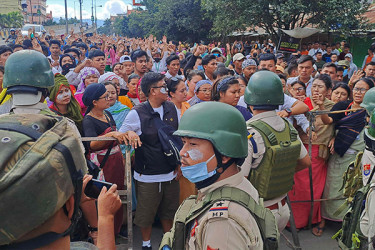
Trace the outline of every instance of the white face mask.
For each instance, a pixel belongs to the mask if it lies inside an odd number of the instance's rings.
[[[68,88],[67,90],[64,90],[64,92],[57,95],[56,100],[59,100],[60,101],[66,98],[66,97],[70,97],[71,96],[71,92]]]

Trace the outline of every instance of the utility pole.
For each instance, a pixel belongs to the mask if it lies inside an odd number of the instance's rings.
[[[80,27],[83,27],[82,18],[82,4],[83,0],[79,0],[80,6]]]
[[[29,0],[30,4],[30,8],[31,18],[31,22],[33,25],[33,14],[32,7],[33,7],[31,3],[31,0]]]
[[[70,34],[68,32],[68,20],[67,5],[67,0],[65,0],[65,17],[66,21],[65,19],[66,23],[66,34]]]
[[[94,25],[94,1],[92,0],[92,14],[91,18],[92,24],[92,28]]]

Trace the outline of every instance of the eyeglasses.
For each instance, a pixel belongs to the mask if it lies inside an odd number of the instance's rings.
[[[212,89],[199,89],[198,92],[209,93],[211,93]]]
[[[109,100],[109,94],[106,95],[102,97],[97,98],[100,100],[101,99]]]
[[[167,85],[165,84],[161,86],[150,87],[153,88],[160,88],[160,89],[164,88],[165,91],[168,91]]]
[[[355,87],[354,89],[353,87],[353,92],[358,92],[362,94],[364,94],[369,90],[365,88],[359,88]]]

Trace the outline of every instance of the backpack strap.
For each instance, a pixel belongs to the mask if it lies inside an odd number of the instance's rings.
[[[257,223],[261,233],[264,243],[269,239],[273,239],[278,240],[279,236],[278,230],[276,225],[276,221],[274,216],[270,210],[258,204],[249,194],[242,190],[237,188],[231,187],[224,187],[217,189],[207,195],[201,203],[203,204],[195,211],[204,211],[211,207],[211,205],[218,201],[222,200],[226,200],[237,203],[247,209],[253,216]],[[191,221],[191,219],[188,220]]]
[[[260,120],[255,120],[250,123],[251,127],[253,127],[260,132],[266,136],[270,142],[272,146],[278,144],[277,141],[275,134],[272,130],[271,127],[264,122]]]

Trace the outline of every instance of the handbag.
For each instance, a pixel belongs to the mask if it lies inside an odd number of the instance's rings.
[[[112,143],[107,150],[105,155],[99,166],[98,166],[94,163],[91,160],[87,159],[86,160],[87,165],[89,174],[93,176],[94,179],[96,179],[101,170],[104,166],[107,160],[114,145],[114,142],[112,142]],[[114,130],[109,119],[108,118],[106,113],[105,116],[105,117],[112,130],[113,132]],[[107,112],[109,111],[104,111]]]

